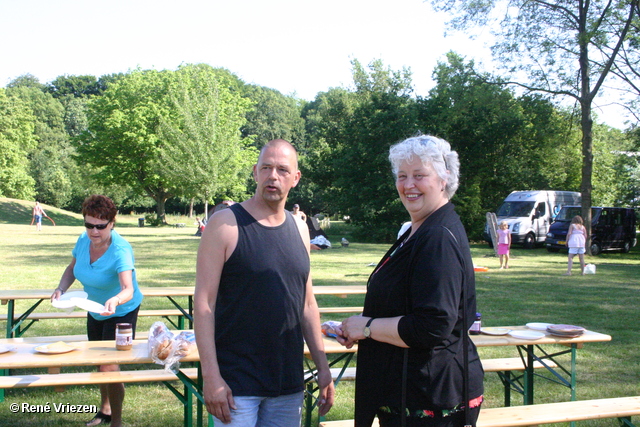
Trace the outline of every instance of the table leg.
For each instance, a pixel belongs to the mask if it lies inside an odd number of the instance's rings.
[[[504,393],[505,395],[504,400],[504,404],[505,408],[510,406],[511,398],[511,388],[510,383],[511,377],[511,373],[510,371],[506,371],[504,372],[506,381],[504,388]]]
[[[14,311],[14,300],[7,300],[7,310],[6,333],[6,338],[11,338],[13,331],[12,327]],[[4,389],[0,389],[0,402],[4,402],[4,398],[5,394]],[[4,376],[8,375],[8,370],[0,370],[0,376]]]
[[[571,344],[571,364],[570,383],[571,397],[571,401],[576,401],[576,386],[577,382],[576,375],[577,372],[576,367],[577,348],[576,344]],[[577,423],[571,422],[569,427],[575,427]]]
[[[314,405],[313,403],[314,397],[313,395],[314,389],[313,383],[311,381],[306,384],[305,403],[305,409],[306,407],[304,426],[307,427],[311,427],[312,413]]]
[[[15,307],[14,309],[15,300],[8,300],[7,307],[7,311],[6,334],[6,338],[12,338],[13,336],[13,323],[14,315]]]
[[[189,328],[193,330],[193,301],[191,296],[188,297],[188,303],[189,307],[188,312],[174,299],[170,296],[166,297],[172,302],[175,307],[181,311],[182,315],[178,319],[178,325],[173,324],[180,330],[184,329],[184,325],[185,325],[184,321],[185,317],[189,320]]]
[[[572,344],[571,347],[571,381],[570,379],[571,385],[571,400],[574,401],[576,400],[576,396],[577,372],[576,365],[577,353],[577,349],[576,344]]]
[[[36,320],[32,319],[28,319],[28,317],[39,305],[39,304],[44,300],[40,299],[29,308],[26,312],[19,316],[19,318],[14,320],[15,312],[15,300],[8,300],[7,330],[6,334],[6,338],[20,337]],[[23,322],[27,320],[31,320],[29,324],[22,329]]]
[[[192,381],[189,377],[183,374],[179,369],[174,371],[175,373],[189,391],[191,393],[198,399],[197,405],[197,426],[199,427],[203,426],[203,409],[204,399],[202,393],[202,376],[200,368],[200,364],[198,362],[198,379],[196,382]],[[208,426],[213,427],[214,423],[213,416],[208,413]],[[192,405],[189,409],[191,414],[192,409]]]
[[[534,405],[534,362],[533,345],[529,345],[527,348],[527,365],[525,370],[524,387],[524,405]]]
[[[4,402],[5,392],[5,390],[4,389],[0,389],[0,403]],[[0,371],[0,376],[5,376],[9,375],[9,370],[3,370],[5,369],[1,370]]]
[[[196,409],[197,417],[197,427],[203,427],[203,402],[198,399],[196,403],[197,403]],[[197,363],[198,375],[197,382],[198,386],[198,390],[203,390],[203,381],[201,368],[201,364],[199,362]],[[212,427],[212,420],[210,424]]]
[[[316,373],[316,368],[310,366],[309,359],[304,359],[308,369],[305,372],[305,396],[304,400],[305,416],[303,425],[306,427],[311,427],[312,419],[312,415],[317,399],[314,394],[319,388]],[[344,353],[329,363],[330,368],[342,362],[342,368],[334,382],[334,386],[337,387],[344,373],[355,354],[355,353],[350,352],[348,353]],[[317,418],[321,421],[320,417]]]

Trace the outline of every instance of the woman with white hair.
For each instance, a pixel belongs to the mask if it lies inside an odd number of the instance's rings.
[[[338,341],[349,347],[358,341],[355,423],[357,427],[370,426],[376,415],[382,427],[397,426],[454,426],[475,425],[483,398],[483,371],[476,348],[467,335],[475,318],[476,302],[474,271],[467,236],[450,200],[458,186],[459,162],[457,154],[446,141],[432,136],[420,135],[403,141],[391,147],[389,156],[399,196],[411,219],[411,226],[388,251],[369,278],[363,314],[343,320]]]

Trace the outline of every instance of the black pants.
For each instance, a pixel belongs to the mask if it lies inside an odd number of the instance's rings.
[[[110,317],[104,320],[95,320],[88,312],[87,317],[87,325],[88,341],[115,340],[116,323],[132,323],[133,339],[135,339],[135,335],[138,313],[140,306],[137,307],[137,308],[123,316],[115,317]]]
[[[431,418],[426,418],[406,417],[406,427],[463,427],[466,425],[465,418],[465,412],[462,411],[446,417],[438,416]],[[377,414],[380,423],[380,427],[401,427],[401,416],[398,414],[379,413]],[[472,426],[475,426],[480,411],[480,407],[469,409],[469,421]]]

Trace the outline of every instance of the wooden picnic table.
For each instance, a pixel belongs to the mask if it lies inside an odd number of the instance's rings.
[[[516,386],[516,390],[523,394],[525,406],[534,404],[534,363],[541,363],[547,370],[550,375],[549,380],[556,382],[570,389],[571,401],[576,400],[577,350],[582,348],[587,343],[608,342],[613,338],[609,335],[587,330],[582,336],[570,338],[556,336],[544,332],[544,337],[537,339],[528,339],[516,338],[510,335],[504,335],[496,336],[483,334],[471,336],[477,347],[491,347],[512,346],[516,348],[526,367],[523,377],[523,383],[520,387]],[[507,326],[502,328],[517,331],[532,331],[525,326]],[[558,345],[563,346],[558,350],[548,349],[548,345]],[[559,359],[564,355],[569,355],[569,362]],[[546,363],[549,361],[554,364]]]
[[[577,351],[585,344],[610,341],[612,336],[588,330],[580,337],[570,338],[559,337],[548,334],[539,339],[525,339],[515,338],[509,335],[495,336],[482,334],[471,336],[473,342],[479,347],[500,347],[511,346],[517,349],[526,367],[523,376],[524,383],[522,390],[525,405],[534,404],[534,365],[542,364],[552,376],[551,380],[571,388],[571,400],[576,400]],[[135,340],[132,351],[116,351],[114,341],[89,342],[85,341],[71,343],[79,349],[63,354],[39,354],[33,349],[43,342],[37,338],[18,338],[5,341],[16,346],[16,351],[0,354],[0,369],[46,368],[51,372],[59,372],[60,368],[72,366],[88,366],[104,364],[143,364],[152,363],[148,353],[146,339]],[[345,370],[357,350],[357,345],[347,350],[333,339],[324,337],[325,353],[334,355],[331,366],[338,366]],[[304,423],[309,426],[311,409],[314,402],[313,394],[318,390],[312,383],[308,381],[306,403],[308,420]],[[196,396],[201,400],[201,381],[195,383],[185,375],[178,375],[185,385]],[[197,349],[181,360],[185,362],[199,362]],[[315,368],[307,356],[307,372],[313,376]],[[511,326],[506,328],[517,331],[528,330],[525,326]],[[570,366],[565,368],[566,360],[559,360],[562,355],[568,355]],[[549,346],[566,347],[560,350],[555,350]],[[309,354],[305,346],[305,356]]]
[[[50,374],[59,374],[62,368],[68,367],[89,366],[108,364],[126,365],[131,364],[155,364],[149,355],[147,338],[134,340],[132,349],[127,351],[118,351],[115,347],[115,341],[83,341],[70,343],[76,350],[58,354],[42,354],[34,349],[43,344],[36,339],[24,338],[7,339],[16,350],[0,354],[0,371],[12,369],[29,369],[46,368]],[[192,393],[198,398],[197,425],[201,427],[203,423],[202,388],[202,379],[198,374],[198,380],[194,382],[189,376],[177,370],[176,375],[188,390],[185,394]],[[334,367],[338,361],[343,365],[344,371],[357,348],[347,349],[339,344],[333,339],[324,337],[325,353],[330,354],[338,354],[338,358],[331,363]],[[197,346],[193,346],[188,356],[181,359],[181,363],[192,362],[199,362],[199,354],[197,350]],[[192,417],[192,408],[185,408],[184,427],[191,427],[193,422]],[[313,408],[315,397],[307,395],[306,400],[308,415]],[[312,393],[317,390],[312,384],[307,386],[307,392]],[[305,344],[304,352],[308,359],[310,355],[308,349]],[[315,368],[310,366],[308,372],[313,372]],[[184,401],[191,402],[185,395]],[[309,383],[313,382],[311,374]]]
[[[44,300],[48,301],[53,291],[52,289],[24,289],[18,290],[0,289],[0,300],[2,304],[7,306],[6,338],[17,337],[21,336],[33,322],[22,325],[29,320],[29,316]],[[175,287],[139,287],[144,297],[165,297],[180,311],[183,317],[189,321],[187,325],[180,324],[179,329],[188,328],[193,328],[193,298],[195,286],[179,286]],[[313,286],[314,295],[335,295],[343,297],[350,295],[366,294],[366,285],[347,285],[345,286]],[[24,301],[27,300],[33,301],[31,306],[21,314],[16,317],[16,301]],[[179,297],[187,297],[186,305],[178,300]],[[78,285],[77,290],[82,289]],[[72,287],[70,291],[76,290]]]

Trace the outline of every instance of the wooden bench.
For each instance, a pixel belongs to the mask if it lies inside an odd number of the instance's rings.
[[[524,372],[525,368],[523,361],[518,357],[512,358],[481,359],[482,365],[485,372],[495,372],[499,374],[505,389],[505,406],[510,406],[511,394],[511,387],[513,387],[516,379],[511,376],[511,372]],[[333,380],[347,381],[351,381],[355,380],[356,374],[356,367],[347,367],[340,378],[338,378],[342,368],[331,368],[331,372]],[[557,364],[550,360],[546,360],[546,365],[551,368],[558,368]],[[534,364],[534,369],[540,369],[545,367],[537,360]],[[311,376],[307,374],[304,379],[307,381],[311,380]]]
[[[62,312],[33,312],[29,314],[25,320],[32,322],[20,329],[23,334],[31,325],[33,323],[40,320],[57,319],[68,319],[87,318],[87,312],[82,310],[77,310],[70,313]],[[152,310],[139,310],[138,317],[154,317],[152,316],[162,317],[170,321],[170,323],[178,329],[184,329],[184,314],[178,309],[156,309]],[[3,314],[0,314],[0,321],[7,321],[7,313]],[[174,316],[178,317],[178,322],[173,322],[169,317]],[[14,316],[16,321],[20,316]]]
[[[182,403],[184,411],[184,427],[193,426],[193,398],[191,392],[186,387],[182,393],[170,382],[179,381],[177,375],[170,371],[160,368],[161,369],[132,370],[113,372],[89,372],[46,374],[35,375],[31,374],[7,376],[0,376],[0,389],[31,388],[52,386],[57,391],[63,391],[65,386],[86,385],[95,385],[119,383],[162,382]],[[181,372],[193,381],[197,381],[198,375],[197,368],[182,368]],[[209,425],[214,425],[210,416]]]
[[[630,417],[640,415],[640,396],[611,398],[532,405],[482,409],[477,422],[477,427],[517,427],[544,424],[562,423],[589,420],[613,418],[618,418],[622,425],[633,427]],[[320,422],[320,427],[351,427],[355,424],[353,420],[340,420],[338,421],[326,421]],[[373,427],[379,426],[376,418]]]
[[[507,358],[485,359],[481,360],[483,368],[485,372],[523,371],[526,370],[522,361],[518,356],[513,358]],[[356,371],[356,367],[348,367],[343,374],[342,379],[353,380],[355,379]],[[331,368],[332,377],[335,380],[341,370],[340,368]],[[541,363],[536,361],[534,364],[534,369],[538,369],[544,367]],[[547,361],[547,366],[555,368],[558,366],[551,361]]]
[[[39,320],[54,319],[87,318],[87,311],[77,310],[70,313],[60,312],[36,312],[30,313],[27,319]],[[183,313],[178,309],[157,309],[153,310],[139,310],[138,315],[139,317],[156,316],[162,317],[171,316],[183,316]],[[7,321],[7,314],[0,314],[0,321]],[[17,315],[14,319],[18,319]]]
[[[57,391],[61,391],[65,386],[78,385],[95,385],[115,383],[128,383],[161,381],[162,382],[179,380],[173,372],[160,368],[161,369],[131,370],[112,372],[88,372],[68,373],[46,374],[31,374],[4,376],[0,376],[0,389],[22,388],[45,387],[49,386],[56,387]],[[197,368],[183,368],[182,372],[191,379],[197,379]]]
[[[363,309],[363,307],[319,307],[319,310],[320,314],[346,313],[362,313]]]

